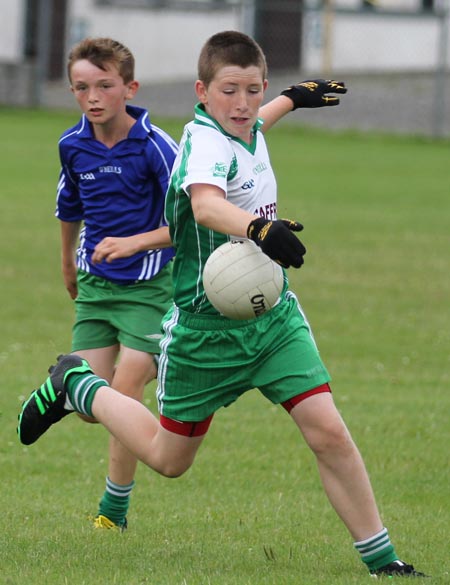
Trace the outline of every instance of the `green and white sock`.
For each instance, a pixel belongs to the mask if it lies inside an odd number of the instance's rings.
[[[108,386],[108,382],[92,373],[74,373],[67,378],[66,387],[67,392],[65,406],[65,410],[74,410],[79,413],[92,416],[92,404],[96,391],[103,386]]]
[[[106,479],[106,488],[103,496],[100,501],[98,515],[102,515],[108,518],[118,526],[123,526],[125,523],[130,501],[130,495],[135,483],[133,480],[130,484],[125,485],[115,484],[108,476]]]
[[[376,570],[398,559],[393,546],[390,540],[388,532],[386,528],[383,528],[380,532],[369,538],[359,542],[355,542],[354,545],[358,552],[360,553],[362,561],[368,566],[369,571]]]

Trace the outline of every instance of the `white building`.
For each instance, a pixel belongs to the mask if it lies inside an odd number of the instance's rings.
[[[449,61],[449,48],[445,38],[444,18],[440,15],[450,0],[302,0],[275,0],[261,4],[256,0],[0,0],[0,103],[8,100],[8,87],[30,94],[30,86],[36,86],[36,80],[57,80],[65,77],[65,64],[69,47],[85,36],[110,36],[126,44],[136,56],[136,76],[142,83],[194,79],[196,72],[196,61],[201,46],[210,35],[221,30],[232,29],[241,30],[255,36],[265,50],[271,70],[299,71],[303,75],[313,72],[327,74],[403,71],[418,72],[435,70],[438,65]],[[421,10],[425,7],[434,6],[435,10]]]

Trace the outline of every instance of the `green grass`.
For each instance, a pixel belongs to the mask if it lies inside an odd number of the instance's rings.
[[[368,575],[354,552],[351,539],[325,499],[311,455],[288,416],[253,392],[217,415],[193,468],[179,480],[167,480],[140,466],[129,516],[130,529],[123,535],[94,532],[86,517],[94,513],[103,489],[106,470],[107,434],[101,427],[81,424],[74,416],[66,419],[32,447],[20,446],[14,430],[21,400],[41,381],[56,354],[69,348],[73,311],[59,271],[59,226],[53,215],[58,170],[57,141],[62,131],[77,120],[79,114],[0,109],[2,243],[0,445],[2,519],[0,584],[59,585],[267,585],[346,585],[368,583]],[[279,183],[280,216],[301,220],[306,227],[301,236],[308,249],[304,268],[290,272],[292,288],[297,292],[312,324],[323,358],[332,374],[335,399],[363,453],[384,518],[401,557],[434,576],[431,583],[449,583],[450,387],[450,250],[448,174],[449,143],[370,134],[330,133],[282,124],[267,137]],[[179,138],[183,122],[175,120],[154,120]],[[149,386],[146,401],[155,409],[154,386]]]

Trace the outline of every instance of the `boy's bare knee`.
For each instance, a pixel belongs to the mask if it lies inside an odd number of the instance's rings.
[[[82,420],[87,423],[94,424],[98,424],[98,420],[94,417],[90,416],[80,413],[76,413],[78,417]]]
[[[316,429],[308,439],[308,443],[310,447],[317,456],[325,456],[331,454],[338,454],[342,455],[349,454],[355,449],[354,444],[350,435],[345,426],[337,425],[333,425],[333,426]]]
[[[184,461],[179,463],[171,463],[162,465],[158,470],[160,474],[167,478],[175,479],[183,475],[190,467],[192,463],[186,464]]]

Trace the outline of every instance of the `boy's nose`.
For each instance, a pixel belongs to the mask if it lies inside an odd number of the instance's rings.
[[[91,90],[88,95],[88,101],[91,103],[98,101],[97,94],[98,93],[94,90]]]
[[[241,110],[245,110],[248,108],[248,104],[247,97],[245,93],[241,93],[237,95],[237,108]]]

